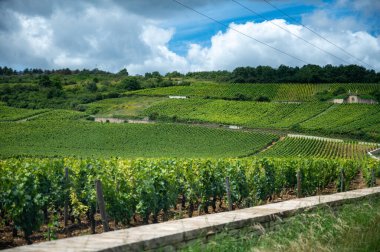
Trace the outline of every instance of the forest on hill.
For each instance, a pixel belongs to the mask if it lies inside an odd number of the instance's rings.
[[[333,66],[329,64],[324,66],[308,64],[301,67],[295,67],[280,65],[277,69],[270,66],[261,66],[253,67],[249,66],[236,68],[232,71],[212,71],[190,72],[183,74],[176,71],[166,73],[164,76],[169,78],[186,77],[198,79],[219,81],[235,83],[279,83],[283,82],[290,83],[351,83],[355,82],[360,83],[380,83],[380,73],[357,65],[347,65]],[[22,71],[17,71],[9,67],[0,67],[0,76],[25,75],[58,74],[67,75],[80,74],[84,75],[93,74],[115,75],[112,73],[96,69],[90,70],[86,69],[78,70],[71,70],[67,68],[54,70],[30,69],[27,68]],[[163,76],[159,72],[155,71],[151,73],[147,72],[144,76],[146,78],[158,78]],[[128,75],[127,69],[121,69],[116,75]],[[3,76],[2,81],[7,80]]]

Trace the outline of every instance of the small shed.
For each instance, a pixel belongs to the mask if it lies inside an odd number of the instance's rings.
[[[333,103],[338,104],[346,103],[351,104],[377,104],[379,103],[375,100],[371,99],[367,99],[361,98],[356,92],[356,94],[349,92],[348,96],[346,98],[334,99],[332,101]]]
[[[353,103],[370,104],[377,104],[377,101],[370,99],[364,99],[358,96],[359,95],[350,94],[346,100],[347,103]]]
[[[125,121],[124,119],[114,118],[112,118],[98,117],[94,119],[95,122],[108,123],[124,123]]]

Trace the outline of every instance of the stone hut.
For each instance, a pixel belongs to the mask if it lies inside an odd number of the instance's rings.
[[[358,94],[354,94],[350,92],[347,98],[343,99],[333,99],[332,102],[336,104],[348,103],[353,104],[353,103],[366,104],[377,104],[378,102],[372,99],[364,99],[359,97]]]

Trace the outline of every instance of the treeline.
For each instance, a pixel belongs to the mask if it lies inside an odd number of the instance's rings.
[[[327,65],[322,67],[317,65],[306,65],[302,67],[291,67],[283,65],[275,69],[269,66],[245,67],[238,67],[231,72],[227,71],[217,71],[199,72],[187,73],[186,76],[198,79],[209,80],[224,81],[234,83],[380,83],[380,73],[373,70],[369,70],[361,66],[354,65],[338,66]]]
[[[113,74],[111,73],[106,71],[100,70],[96,68],[91,70],[87,69],[80,69],[72,70],[68,68],[59,69],[45,70],[37,68],[27,68],[21,71],[17,71],[11,68],[4,66],[6,67],[0,67],[0,75],[5,76],[17,75],[40,74],[38,75],[45,74],[55,74],[53,73],[65,75],[78,74]],[[126,69],[122,69],[118,74],[122,73],[126,73]]]
[[[164,77],[171,78],[192,78],[202,80],[208,80],[235,83],[380,83],[380,73],[373,70],[369,70],[361,66],[355,65],[346,65],[334,66],[330,65],[322,66],[308,64],[301,67],[293,67],[282,65],[277,68],[273,68],[269,66],[245,67],[237,67],[232,72],[228,71],[212,71],[190,72],[183,74],[176,71],[170,72],[163,76],[159,72],[145,73],[144,78],[160,78]],[[95,74],[129,76],[127,69],[123,69],[114,74],[96,68],[92,70],[85,69],[79,70],[71,70],[67,68],[54,70],[30,69],[27,68],[22,71],[17,71],[11,68],[5,67],[0,67],[0,76],[27,75],[57,74],[68,75],[81,74],[88,75]]]

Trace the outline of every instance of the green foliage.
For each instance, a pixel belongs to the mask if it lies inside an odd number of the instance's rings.
[[[141,88],[141,86],[137,78],[133,77],[128,77],[121,82],[120,87],[121,88],[128,91],[137,90]]]
[[[46,112],[50,110],[45,109],[37,110],[24,109],[20,108],[13,108],[0,104],[0,122],[3,121],[15,121],[20,120],[41,114]]]
[[[185,204],[202,209],[207,206],[215,206],[216,199],[224,201],[226,196],[225,183],[226,176],[230,179],[232,197],[234,204],[241,207],[259,203],[284,190],[294,189],[296,185],[296,174],[299,170],[302,174],[302,186],[304,195],[311,195],[335,181],[338,185],[340,171],[344,169],[348,184],[360,170],[365,174],[373,167],[379,168],[379,162],[372,160],[355,161],[347,160],[331,160],[311,158],[303,158],[281,159],[276,158],[230,159],[148,159],[125,160],[115,158],[109,159],[89,159],[66,158],[58,159],[12,158],[0,161],[0,210],[4,215],[5,220],[14,222],[16,226],[22,229],[28,237],[33,230],[37,230],[42,223],[44,209],[49,209],[54,212],[62,211],[65,194],[70,196],[73,213],[77,217],[85,215],[91,219],[95,212],[96,202],[96,196],[94,181],[98,179],[102,182],[107,211],[112,220],[128,223],[133,214],[139,214],[147,223],[151,215],[154,222],[158,221],[158,215],[161,210],[166,214],[177,202],[179,196],[185,196]],[[65,184],[64,173],[64,167],[69,167],[69,184]]]
[[[86,85],[86,89],[91,92],[96,92],[98,89],[96,82],[91,82]]]
[[[380,104],[380,89],[376,89],[378,90],[374,90],[371,94]]]
[[[266,96],[258,96],[260,97],[256,98],[256,101],[261,102],[270,102],[270,99]]]
[[[121,75],[128,76],[129,74],[126,68],[122,69],[118,72],[118,75]]]
[[[92,103],[86,104],[85,109],[86,113],[92,114],[96,114],[97,117],[106,117],[129,118],[142,118],[143,111],[154,104],[167,99],[162,97],[153,97],[131,96],[124,97],[115,99],[105,99],[98,101]]]
[[[342,86],[341,86],[337,88],[333,93],[334,96],[345,94],[347,93],[346,89]]]

